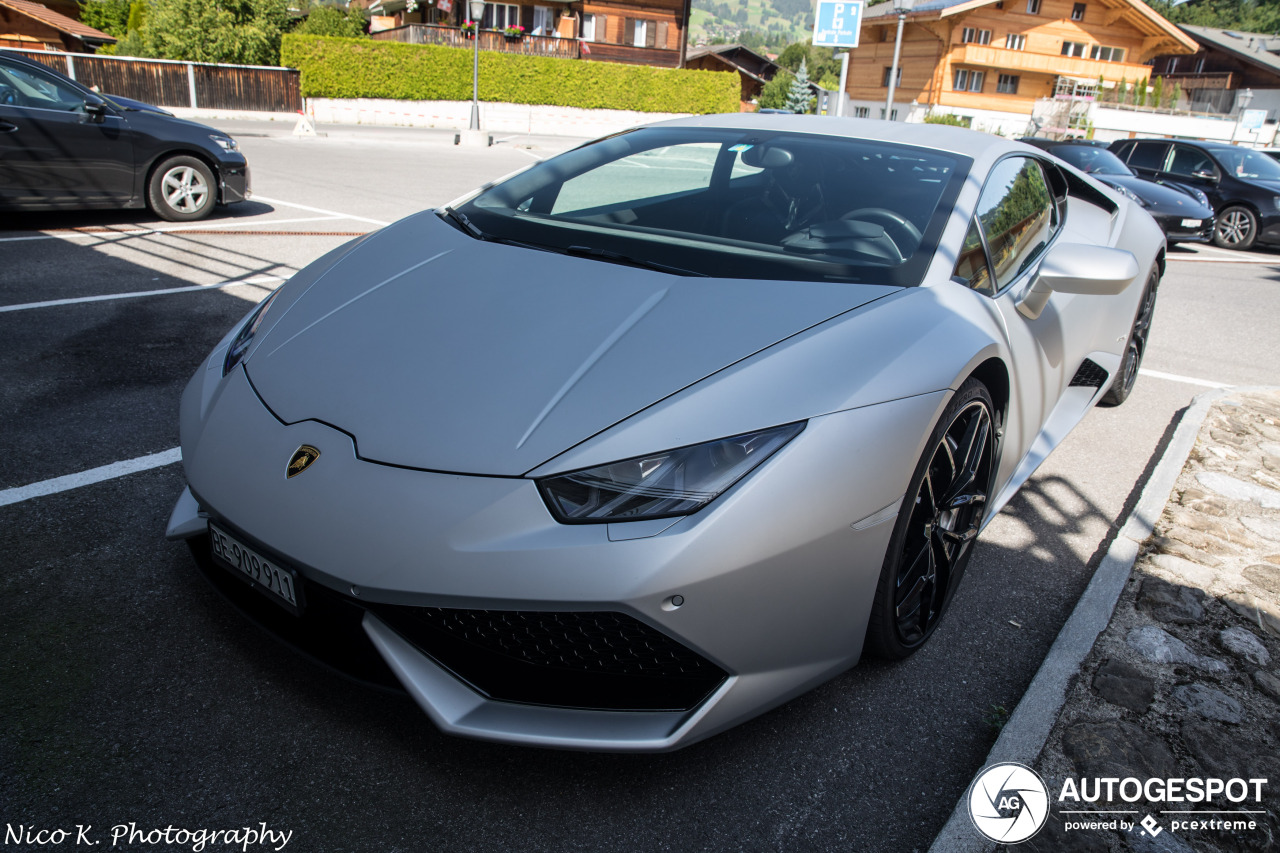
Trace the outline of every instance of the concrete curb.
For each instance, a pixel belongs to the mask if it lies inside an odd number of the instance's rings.
[[[1195,443],[1201,427],[1213,404],[1228,394],[1250,390],[1246,387],[1209,391],[1195,397],[1147,483],[1132,513],[1117,535],[1025,693],[984,762],[983,767],[1002,762],[1015,762],[1031,765],[1040,754],[1064,704],[1071,679],[1078,671],[1102,631],[1107,627],[1144,542],[1149,538]],[[967,811],[967,789],[930,848],[929,853],[989,853],[998,847],[975,831]]]

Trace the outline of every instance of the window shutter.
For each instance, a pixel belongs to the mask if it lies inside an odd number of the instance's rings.
[[[656,32],[657,28],[654,21],[647,21],[645,29],[645,47],[651,48],[655,47],[656,41]]]
[[[532,6],[520,6],[520,25],[524,27],[526,33],[532,32],[533,26],[533,18],[534,12]]]
[[[668,41],[669,23],[664,21],[657,24],[657,33],[656,46],[660,48],[664,48],[668,47]]]
[[[607,16],[602,14],[594,14],[594,37],[593,41],[600,42],[608,42]]]

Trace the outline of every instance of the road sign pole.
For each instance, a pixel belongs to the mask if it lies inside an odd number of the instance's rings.
[[[851,52],[846,50],[841,56],[841,71],[839,81],[839,85],[838,98],[836,108],[836,116],[841,117],[844,115],[844,108],[846,99],[848,71]]]
[[[888,83],[888,91],[883,119],[888,121],[892,120],[893,111],[892,107],[898,74],[902,39],[906,13],[905,9],[900,8],[898,14],[898,21],[893,58]]]

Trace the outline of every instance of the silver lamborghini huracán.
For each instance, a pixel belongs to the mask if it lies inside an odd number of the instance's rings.
[[[899,659],[923,645],[941,620],[982,528],[1092,406],[1128,397],[1146,344],[1165,253],[1163,233],[1140,207],[1032,147],[950,127],[797,116],[721,116],[655,124],[586,144],[437,210],[420,213],[340,247],[293,277],[236,326],[198,369],[181,402],[181,438],[186,481],[167,534],[188,541],[204,574],[249,616],[299,648],[359,678],[402,686],[443,731],[496,741],[602,751],[670,751],[726,729],[817,685],[871,653]]]

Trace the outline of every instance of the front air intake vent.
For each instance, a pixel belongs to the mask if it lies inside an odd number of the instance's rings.
[[[1085,359],[1081,364],[1069,384],[1071,386],[1103,388],[1109,377],[1108,372],[1096,363],[1089,359]]]

